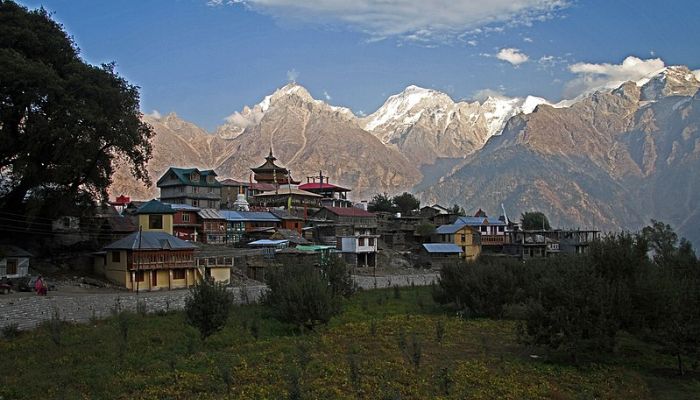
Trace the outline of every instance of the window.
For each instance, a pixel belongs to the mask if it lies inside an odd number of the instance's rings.
[[[184,280],[186,271],[183,269],[176,269],[174,270],[173,271],[173,279],[176,280]]]
[[[120,252],[118,251],[116,251],[111,253],[112,257],[112,262],[117,263],[121,262],[120,261]]]
[[[504,232],[504,226],[499,226],[498,228],[498,232]]]
[[[17,260],[12,259],[8,259],[6,262],[6,275],[13,275],[17,274]]]
[[[359,246],[364,246],[365,244],[365,238],[359,238]]]
[[[370,246],[374,246],[374,238],[369,238],[368,241],[368,245]]]
[[[163,229],[163,216],[161,215],[149,215],[149,229]]]
[[[487,226],[482,226],[480,227],[481,231],[482,232],[487,232]]]
[[[464,242],[462,243],[466,242],[466,234],[461,234],[461,242]]]
[[[197,200],[192,200],[192,206],[197,207],[199,207],[199,201]]]
[[[184,186],[180,186],[179,189],[180,193],[184,193],[185,189]]]
[[[187,213],[183,213],[182,216],[182,221],[185,222],[189,222],[190,220],[190,215]]]

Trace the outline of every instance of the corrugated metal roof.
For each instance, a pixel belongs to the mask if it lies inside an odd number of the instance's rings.
[[[461,253],[461,248],[455,244],[449,243],[427,243],[422,245],[425,250],[429,253]]]
[[[200,209],[202,210],[198,211],[198,216],[202,218],[203,219],[227,219],[222,215],[220,214],[218,210],[212,209]]]
[[[339,216],[367,217],[374,217],[376,214],[361,209],[356,207],[328,207],[322,207],[328,210],[328,211]]]
[[[437,228],[436,231],[437,234],[453,234],[462,229],[467,225],[463,224],[451,224],[449,225],[442,225]]]
[[[167,203],[164,203],[164,204],[168,204],[173,210],[180,210],[195,211],[199,211],[200,209],[201,208],[197,207],[187,204]]]
[[[506,223],[496,218],[490,217],[460,217],[456,220],[455,224],[459,224],[472,226],[491,225],[506,225]]]
[[[258,240],[248,243],[249,246],[277,246],[287,244],[289,243],[289,240],[280,240],[260,239],[262,240]]]
[[[144,232],[136,232],[129,235],[106,246],[102,249],[109,250],[134,250],[138,249],[145,250],[160,250],[167,249],[180,250],[197,249],[195,245],[164,232],[159,232],[148,231]]]
[[[351,191],[350,189],[340,186],[324,182],[322,185],[320,182],[312,182],[299,185],[299,189],[304,190],[330,190],[347,191]]]
[[[219,212],[223,218],[229,221],[236,221],[245,222],[249,221],[254,222],[261,222],[265,221],[278,222],[281,220],[273,214],[269,212],[241,211],[219,210]]]

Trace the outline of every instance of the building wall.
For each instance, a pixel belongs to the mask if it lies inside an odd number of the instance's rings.
[[[28,275],[29,271],[29,258],[15,257],[9,257],[0,259],[0,277],[16,278]],[[7,263],[8,259],[16,261],[17,265],[16,274],[7,275]]]
[[[229,283],[231,278],[231,270],[228,266],[223,268],[210,268],[210,274],[214,281],[224,283]]]
[[[144,231],[156,231],[165,232],[172,235],[173,233],[173,214],[157,214],[162,216],[163,220],[162,229],[149,229],[149,214],[138,214],[138,224],[140,228]]]
[[[116,284],[124,286],[128,283],[127,260],[128,255],[126,250],[121,250],[117,251],[108,251],[106,257],[104,268],[104,274],[107,279]],[[120,254],[118,263],[113,261],[113,253],[118,253]]]
[[[467,260],[472,261],[476,259],[480,255],[481,251],[480,234],[475,230],[467,226],[465,226],[454,234],[454,243],[463,249],[461,256]]]

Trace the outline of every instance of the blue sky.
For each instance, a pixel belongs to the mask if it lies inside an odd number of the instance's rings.
[[[116,62],[119,73],[141,88],[143,112],[175,113],[211,131],[227,116],[247,105],[253,105],[294,77],[317,98],[367,114],[377,109],[387,97],[412,84],[445,91],[456,100],[477,98],[491,92],[512,96],[536,95],[555,101],[610,82],[636,78],[665,65],[686,65],[695,70],[700,68],[700,9],[695,1],[513,0],[324,0],[179,0],[105,1],[83,0],[22,1],[30,9],[44,5],[75,39],[84,58],[90,63]]]

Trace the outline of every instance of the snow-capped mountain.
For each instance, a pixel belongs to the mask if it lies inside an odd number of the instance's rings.
[[[490,137],[499,133],[508,119],[519,112],[531,113],[538,104],[549,104],[543,99],[532,96],[525,98],[489,97],[483,103],[462,101],[456,102],[448,95],[439,91],[411,85],[400,93],[390,96],[378,110],[360,120],[360,126],[372,133],[386,144],[394,145],[411,160],[420,164],[430,164],[440,157],[463,157],[481,148]]]
[[[252,107],[245,106],[241,112],[237,111],[230,115],[225,119],[226,123],[217,128],[216,134],[222,138],[227,139],[233,139],[242,133],[247,128],[259,124],[265,114],[274,105],[284,99],[292,96],[297,97],[310,104],[314,104],[323,109],[338,114],[338,116],[354,120],[355,116],[350,109],[343,107],[332,106],[320,100],[314,99],[308,91],[301,85],[294,83],[290,83],[278,89],[273,93],[264,97],[262,101]]]

